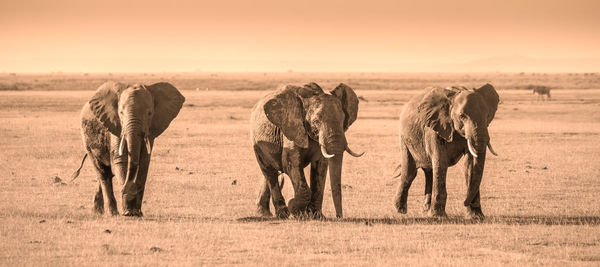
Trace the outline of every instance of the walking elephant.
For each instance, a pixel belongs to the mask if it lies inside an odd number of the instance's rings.
[[[399,213],[406,213],[408,190],[417,173],[417,169],[421,168],[425,174],[425,197],[423,209],[431,216],[446,216],[445,209],[447,195],[446,190],[446,172],[448,167],[454,165],[466,154],[464,169],[467,187],[466,198],[464,202],[466,209],[466,218],[484,218],[480,203],[480,186],[484,169],[487,147],[492,154],[496,155],[490,143],[488,127],[495,115],[499,101],[499,96],[492,85],[487,84],[478,89],[470,90],[463,87],[443,88],[428,88],[422,93],[410,99],[403,109],[400,118],[400,142],[401,152],[400,175],[401,181],[394,200],[396,208]]]
[[[82,164],[74,177],[78,175],[85,159],[89,156],[97,172],[99,187],[94,199],[94,211],[100,214],[104,213],[105,207],[109,209],[111,215],[118,215],[115,198],[113,192],[112,176],[116,176],[122,185],[122,207],[124,216],[142,216],[141,208],[144,191],[154,139],[163,133],[179,112],[185,99],[175,87],[168,83],[158,83],[146,86],[142,85],[126,85],[121,83],[107,82],[99,87],[92,97],[84,106],[81,112],[81,128],[84,146],[86,151]]]
[[[263,216],[271,216],[269,201],[271,197],[278,218],[287,218],[291,214],[295,215],[306,214],[315,218],[323,218],[321,210],[327,170],[329,171],[332,193],[337,218],[343,217],[341,181],[342,162],[344,150],[354,157],[360,157],[363,153],[355,153],[348,146],[345,132],[357,118],[359,101],[352,88],[344,84],[340,84],[327,95],[316,83],[310,83],[303,86],[288,85],[264,97],[254,106],[251,116],[251,137],[256,158],[265,179],[260,191],[256,212]],[[289,176],[294,188],[294,198],[290,199],[287,208],[278,183],[278,176],[284,173]],[[304,169],[310,163],[310,188],[305,180]]]
[[[551,100],[551,97],[550,92],[551,88],[547,86],[533,86],[532,88],[534,96],[536,93],[538,96],[538,100],[544,100],[544,94],[546,97],[546,99]]]

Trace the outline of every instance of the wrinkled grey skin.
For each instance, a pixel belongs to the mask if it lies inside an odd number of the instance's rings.
[[[113,192],[112,176],[116,176],[123,186],[122,191],[122,200],[123,216],[142,216],[141,207],[151,154],[154,139],[160,135],[177,115],[182,106],[185,99],[174,86],[168,83],[158,83],[146,86],[140,85],[126,85],[121,83],[107,82],[99,87],[94,95],[84,106],[81,112],[81,128],[84,145],[86,151],[96,169],[99,183],[99,188],[94,198],[94,212],[104,214],[105,206],[109,209],[111,215],[118,215],[115,198]]]
[[[544,86],[536,86],[534,87],[533,88],[533,94],[538,94],[538,100],[544,100],[544,94],[548,100],[551,100],[550,89],[551,91],[550,87]]]
[[[354,155],[360,156],[346,149],[348,144],[344,133],[356,119],[358,110],[358,98],[351,88],[342,83],[327,95],[315,82],[300,87],[288,85],[266,96],[255,105],[251,117],[251,138],[258,163],[265,179],[260,191],[257,207],[257,213],[262,216],[271,216],[269,201],[271,197],[278,218],[287,218],[291,212],[295,216],[303,214],[317,218],[323,218],[321,210],[327,170],[329,170],[332,193],[337,217],[342,217],[341,173],[343,154],[345,150]],[[278,180],[278,173],[284,173],[289,176],[294,188],[295,195],[286,206]],[[308,186],[304,173],[304,168],[311,164],[310,187]],[[330,155],[335,155],[328,159],[323,156],[321,146]]]
[[[401,182],[399,186],[394,200],[396,208],[399,213],[406,213],[408,190],[419,168],[424,171],[426,180],[425,197],[423,209],[431,216],[446,216],[445,209],[447,195],[446,190],[446,168],[455,165],[466,153],[467,157],[464,168],[466,183],[468,188],[464,204],[466,208],[466,218],[484,218],[481,208],[479,187],[482,179],[487,148],[490,138],[488,132],[488,126],[494,117],[499,101],[499,97],[492,85],[487,84],[478,89],[470,90],[455,87],[450,89],[436,88],[428,88],[422,93],[412,98],[404,107],[400,117],[400,144],[401,148],[400,173]],[[467,139],[469,139],[475,151],[476,158],[469,151]]]

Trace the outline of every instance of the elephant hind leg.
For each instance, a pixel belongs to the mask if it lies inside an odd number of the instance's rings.
[[[269,187],[267,179],[265,178],[266,179],[262,179],[262,183],[260,188],[259,195],[257,203],[257,207],[256,211],[258,216],[269,217],[273,215],[270,211],[270,200],[271,196]]]
[[[425,189],[423,206],[423,210],[424,212],[428,212],[431,206],[432,187],[433,179],[433,170],[431,169],[427,169],[423,169],[425,176]]]
[[[98,186],[98,190],[95,195],[94,198],[94,205],[93,212],[102,215],[100,214],[104,214],[104,202],[102,188],[99,180]]]
[[[412,156],[406,147],[402,143],[401,154],[401,158],[400,177],[401,181],[398,187],[397,192],[395,196],[394,203],[398,213],[406,214],[407,210],[407,203],[408,191],[413,181],[416,176],[417,172],[416,164]]]
[[[111,215],[118,215],[118,211],[116,207],[116,200],[114,196],[112,184],[112,179],[113,175],[110,166],[105,165],[97,159],[93,159],[92,161],[94,165],[97,172],[97,178],[99,182],[99,189],[94,199],[94,210],[98,213],[102,214],[107,206],[109,211],[110,211]]]
[[[278,155],[272,155],[269,151],[276,149],[265,149],[268,151],[264,151],[259,145],[255,145],[254,149],[256,158],[260,168],[265,178],[262,183],[259,193],[257,204],[257,214],[260,216],[272,216],[269,205],[269,200],[272,199],[274,208],[275,206],[276,215],[281,218],[287,218],[289,215],[289,211],[285,204],[285,200],[281,192],[281,188],[278,182],[278,179],[280,166],[273,166],[276,162],[272,159],[279,157],[280,159],[280,151]]]

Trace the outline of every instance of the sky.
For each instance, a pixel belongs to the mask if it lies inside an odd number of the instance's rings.
[[[0,0],[0,72],[180,72],[205,71],[260,72],[265,71],[396,72],[452,71],[453,64],[515,56],[540,59],[600,59],[600,0],[494,1],[477,0],[433,1],[376,0],[362,1],[270,1],[264,0],[242,1],[215,0],[207,1],[168,1],[10,0]]]

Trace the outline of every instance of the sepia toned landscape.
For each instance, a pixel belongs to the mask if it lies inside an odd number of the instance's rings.
[[[304,73],[300,72],[258,73],[55,73],[42,74],[0,73],[0,179],[0,261],[2,265],[235,265],[532,265],[597,265],[600,260],[600,163],[600,111],[600,74],[596,73],[366,73]],[[256,161],[249,135],[251,109],[260,98],[284,84],[300,85],[315,81],[327,92],[342,82],[353,88],[360,99],[358,118],[346,134],[352,149],[367,152],[360,158],[345,156],[342,180],[344,219],[336,219],[328,181],[323,202],[324,220],[262,218],[255,214],[258,193],[263,177]],[[461,162],[448,169],[446,218],[430,218],[421,211],[425,177],[420,170],[409,192],[407,215],[397,214],[392,201],[399,181],[393,177],[399,158],[398,118],[403,104],[426,87],[462,85],[472,89],[489,82],[495,86],[501,101],[495,118],[489,128],[491,142],[499,156],[488,155],[481,187],[481,202],[486,218],[482,221],[465,220],[463,203],[466,190]],[[99,85],[108,80],[149,84],[160,81],[171,82],[186,98],[183,108],[167,130],[155,140],[141,218],[100,216],[93,213],[93,197],[99,185],[93,167],[88,158],[79,177],[71,182],[71,175],[79,166],[85,152],[80,131],[80,110]],[[533,94],[534,86],[551,87],[551,101]],[[283,191],[286,201],[293,196],[292,184],[287,180]],[[120,183],[115,179],[115,193],[121,213]]]

